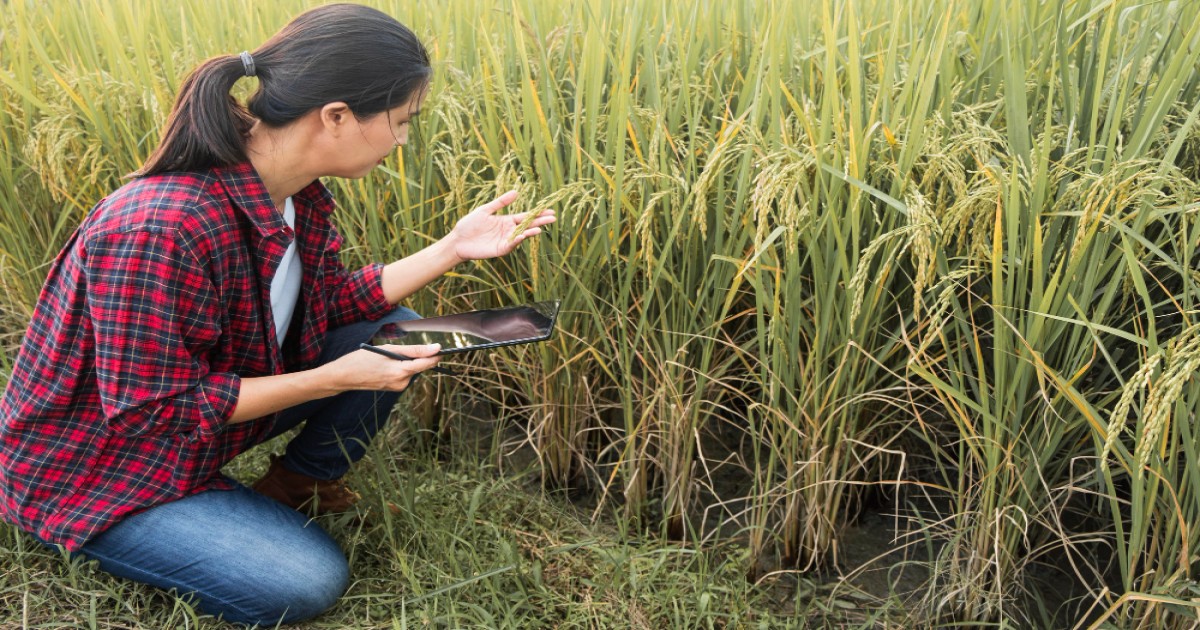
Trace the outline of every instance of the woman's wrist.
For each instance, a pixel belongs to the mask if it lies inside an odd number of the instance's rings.
[[[356,389],[355,384],[350,381],[349,375],[345,374],[343,370],[339,369],[337,362],[330,362],[315,368],[299,373],[304,375],[304,386],[314,393],[313,399],[325,398]]]
[[[390,304],[397,304],[464,261],[456,252],[456,243],[453,237],[447,236],[411,255],[386,265],[383,269],[381,280],[384,296]]]
[[[447,263],[447,272],[462,263],[467,260],[457,254],[458,239],[454,232],[452,231],[430,247],[436,247],[442,250],[439,257]]]

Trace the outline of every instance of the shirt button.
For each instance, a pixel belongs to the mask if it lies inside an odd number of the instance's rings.
[[[292,228],[284,228],[282,233],[288,238],[290,239],[294,237],[294,232]]]

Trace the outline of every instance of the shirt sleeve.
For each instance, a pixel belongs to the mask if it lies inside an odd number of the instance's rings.
[[[145,227],[134,230],[100,236],[89,242],[86,261],[88,309],[96,347],[95,365],[103,417],[111,430],[122,435],[185,434],[190,440],[206,440],[222,430],[235,409],[241,381],[236,374],[210,372],[206,355],[221,336],[219,301],[208,274],[177,242],[174,230]]]
[[[366,320],[374,321],[392,311],[395,307],[387,301],[382,288],[382,264],[372,264],[352,272],[348,271],[341,263],[339,253],[343,239],[334,231],[330,244],[325,253],[324,262],[325,292],[326,302],[329,306],[330,327],[342,326]]]

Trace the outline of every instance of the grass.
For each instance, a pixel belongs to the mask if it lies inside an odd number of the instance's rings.
[[[692,545],[657,541],[632,535],[609,516],[593,524],[580,505],[538,492],[536,469],[527,469],[523,475],[502,475],[473,448],[479,435],[442,451],[402,435],[418,435],[410,421],[397,423],[352,472],[351,482],[365,496],[360,510],[387,517],[361,522],[349,514],[321,518],[321,524],[339,541],[350,559],[353,574],[350,590],[334,610],[297,628],[767,628],[796,627],[856,601],[818,592],[810,581],[804,585],[814,602],[793,606],[788,592],[798,581],[786,575],[757,587],[746,581],[741,553],[731,545],[702,550]],[[197,614],[184,598],[105,575],[84,562],[67,562],[9,526],[0,526],[0,628],[225,628],[229,625]],[[285,436],[238,459],[227,472],[246,482],[265,470],[267,451],[281,447]]]

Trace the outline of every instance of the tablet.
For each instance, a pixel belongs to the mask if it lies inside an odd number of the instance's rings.
[[[402,345],[441,344],[440,354],[460,353],[483,349],[545,341],[552,336],[559,310],[560,301],[547,301],[518,306],[474,311],[386,324],[371,339],[372,344],[398,344]]]

